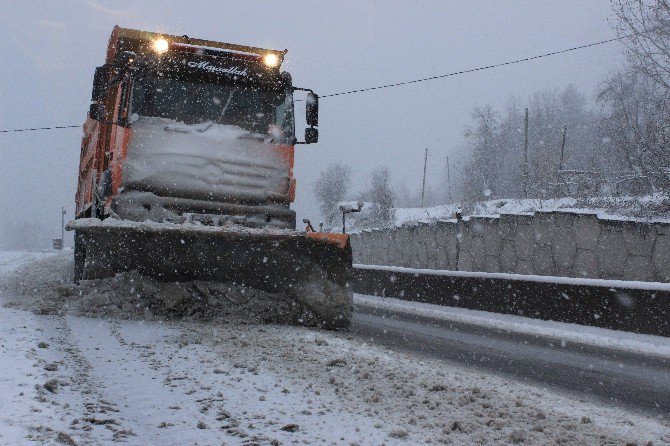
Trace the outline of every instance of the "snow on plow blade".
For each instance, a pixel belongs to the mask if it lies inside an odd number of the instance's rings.
[[[120,272],[136,270],[141,274],[166,282],[201,280],[216,281],[246,286],[269,292],[286,294],[317,316],[319,326],[326,328],[345,328],[349,326],[352,312],[352,293],[348,283],[351,267],[351,248],[347,238],[340,238],[337,242],[320,233],[308,233],[277,229],[253,229],[241,227],[216,227],[182,224],[126,221],[111,219],[102,221],[95,219],[81,219],[68,223],[68,230],[75,230],[75,279],[99,279],[113,276]]]

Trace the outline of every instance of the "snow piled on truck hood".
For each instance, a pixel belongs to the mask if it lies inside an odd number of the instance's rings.
[[[214,226],[204,225],[196,222],[192,223],[186,222],[182,223],[158,222],[148,220],[140,222],[131,220],[115,218],[106,218],[104,221],[97,218],[82,218],[71,221],[66,224],[66,230],[93,228],[126,229],[135,229],[140,231],[157,232],[209,233],[221,233],[246,235],[255,236],[279,236],[287,237],[304,235],[306,233],[299,231],[272,227],[254,228],[238,225],[228,222],[221,226]]]
[[[207,199],[249,199],[264,200],[279,193],[288,175],[288,166],[265,135],[251,133],[235,126],[210,123],[187,125],[167,118],[141,117],[132,127],[132,135],[123,169],[123,186],[127,189],[151,190],[159,195],[170,196],[170,191],[178,192],[180,197]]]

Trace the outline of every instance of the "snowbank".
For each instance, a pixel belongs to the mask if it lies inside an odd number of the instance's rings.
[[[280,293],[270,293],[234,285],[205,281],[162,283],[134,272],[121,273],[112,278],[82,281],[79,285],[72,284],[73,264],[71,250],[31,262],[24,266],[16,268],[16,273],[7,279],[0,288],[8,298],[7,306],[33,311],[39,314],[74,315],[93,317],[111,317],[123,319],[170,319],[217,320],[221,322],[250,323],[295,323],[316,324],[316,318],[311,312],[288,296]]]

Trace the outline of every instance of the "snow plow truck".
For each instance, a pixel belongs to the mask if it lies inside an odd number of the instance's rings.
[[[349,326],[352,312],[352,292],[347,284],[353,256],[347,234],[338,234],[296,230],[296,213],[291,208],[297,183],[293,175],[295,145],[315,143],[318,139],[318,96],[309,89],[294,87],[289,73],[280,70],[286,50],[280,51],[114,27],[104,64],[95,70],[90,109],[83,129],[75,217],[67,226],[74,231],[74,281],[111,277],[120,272],[135,270],[163,282],[214,280],[288,295],[318,318],[320,327],[339,329]],[[294,92],[301,90],[307,127],[301,142],[295,136]]]

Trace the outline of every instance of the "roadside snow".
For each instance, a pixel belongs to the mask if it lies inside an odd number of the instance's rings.
[[[22,267],[35,261],[54,256],[59,254],[55,251],[50,250],[48,251],[34,251],[30,252],[24,251],[0,251],[0,274],[5,274],[12,273]],[[72,253],[72,250],[65,250],[64,252]]]
[[[354,305],[362,305],[444,320],[459,322],[503,330],[516,333],[534,335],[570,342],[651,355],[670,358],[670,338],[640,334],[554,321],[548,321],[507,314],[503,314],[417,302],[412,302],[394,298],[354,294]]]
[[[135,320],[86,318],[64,314],[41,315],[4,307],[0,307],[0,333],[2,357],[0,364],[0,444],[153,444],[263,444],[384,444],[388,445],[430,443],[499,445],[514,444],[648,444],[670,444],[670,428],[668,423],[597,405],[485,373],[366,344],[343,334],[283,325],[244,325],[186,320]],[[27,283],[37,281],[26,276],[44,274],[44,254],[0,254],[0,302],[33,299],[19,293],[24,287],[15,288],[17,274]],[[47,256],[60,261],[66,270],[71,251]],[[53,288],[63,285],[54,279]]]

